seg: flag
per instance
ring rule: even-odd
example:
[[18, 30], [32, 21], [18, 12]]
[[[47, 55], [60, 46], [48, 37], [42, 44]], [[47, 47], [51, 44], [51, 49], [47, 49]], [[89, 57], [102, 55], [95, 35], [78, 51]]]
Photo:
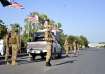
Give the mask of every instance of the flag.
[[19, 3], [15, 2], [13, 2], [13, 4], [12, 2], [10, 6], [9, 4], [9, 7], [14, 8], [20, 9], [24, 9], [23, 5]]
[[28, 20], [32, 22], [34, 22], [38, 21], [38, 16], [36, 15], [34, 16], [28, 16]]
[[3, 7], [5, 7], [11, 5], [11, 4], [12, 3], [7, 0], [0, 0], [1, 3]]

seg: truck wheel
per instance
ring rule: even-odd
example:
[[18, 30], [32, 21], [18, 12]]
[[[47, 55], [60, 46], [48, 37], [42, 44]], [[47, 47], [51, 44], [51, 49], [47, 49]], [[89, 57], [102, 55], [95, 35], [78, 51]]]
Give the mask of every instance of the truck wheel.
[[35, 53], [31, 53], [31, 57], [32, 55], [31, 60], [31, 61], [35, 61], [35, 57], [36, 57]]
[[61, 58], [62, 56], [60, 52], [58, 55], [57, 53], [57, 58]]
[[46, 53], [41, 53], [41, 59], [45, 59]]

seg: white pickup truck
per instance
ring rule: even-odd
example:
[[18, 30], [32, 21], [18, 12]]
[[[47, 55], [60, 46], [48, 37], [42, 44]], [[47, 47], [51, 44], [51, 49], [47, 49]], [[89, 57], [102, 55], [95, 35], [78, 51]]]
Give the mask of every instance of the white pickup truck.
[[[33, 40], [33, 42], [28, 42], [27, 45], [27, 53], [28, 53], [32, 56], [31, 59], [34, 60], [36, 59], [34, 58], [38, 55], [39, 55], [43, 58], [45, 58], [45, 56], [47, 52], [47, 50], [46, 49], [48, 44], [47, 43], [43, 38], [44, 38], [44, 32], [38, 32], [34, 33], [33, 37], [34, 35]], [[53, 33], [53, 39], [52, 52], [52, 56], [53, 58], [58, 57], [60, 58], [62, 54], [62, 49], [60, 45], [54, 35]]]

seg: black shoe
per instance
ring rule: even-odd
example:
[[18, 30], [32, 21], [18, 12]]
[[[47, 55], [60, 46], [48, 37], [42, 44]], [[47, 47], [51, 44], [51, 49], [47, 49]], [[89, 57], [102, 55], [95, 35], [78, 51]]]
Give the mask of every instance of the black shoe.
[[69, 57], [69, 55], [66, 55], [66, 57]]
[[46, 62], [46, 66], [51, 66], [51, 63], [50, 62]]

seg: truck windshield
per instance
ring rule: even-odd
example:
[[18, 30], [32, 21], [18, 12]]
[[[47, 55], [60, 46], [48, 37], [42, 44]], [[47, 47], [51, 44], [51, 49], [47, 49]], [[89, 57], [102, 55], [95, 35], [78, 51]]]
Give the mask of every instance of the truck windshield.
[[35, 33], [34, 34], [33, 41], [44, 41], [44, 32], [37, 32]]

